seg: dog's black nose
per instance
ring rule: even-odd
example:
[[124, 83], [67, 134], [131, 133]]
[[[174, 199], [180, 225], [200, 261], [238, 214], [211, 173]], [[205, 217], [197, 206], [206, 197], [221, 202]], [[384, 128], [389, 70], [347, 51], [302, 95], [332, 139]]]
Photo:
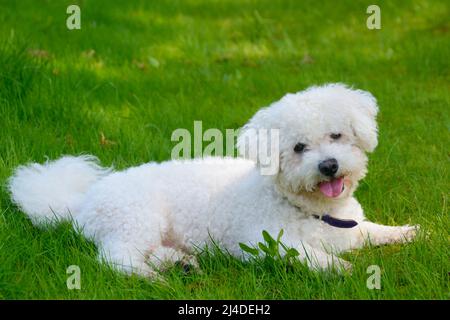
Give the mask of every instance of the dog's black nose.
[[332, 176], [336, 173], [339, 167], [338, 164], [337, 160], [333, 158], [322, 161], [322, 162], [319, 163], [319, 171], [326, 176], [332, 177], [330, 176]]

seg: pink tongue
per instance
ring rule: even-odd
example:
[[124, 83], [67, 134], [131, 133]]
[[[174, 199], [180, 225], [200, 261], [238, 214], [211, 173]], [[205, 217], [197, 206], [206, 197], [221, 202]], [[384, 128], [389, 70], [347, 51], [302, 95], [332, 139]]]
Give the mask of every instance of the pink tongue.
[[323, 182], [319, 184], [319, 187], [321, 191], [325, 196], [330, 197], [336, 197], [340, 195], [343, 189], [343, 177], [339, 177], [341, 178], [334, 179], [331, 181]]

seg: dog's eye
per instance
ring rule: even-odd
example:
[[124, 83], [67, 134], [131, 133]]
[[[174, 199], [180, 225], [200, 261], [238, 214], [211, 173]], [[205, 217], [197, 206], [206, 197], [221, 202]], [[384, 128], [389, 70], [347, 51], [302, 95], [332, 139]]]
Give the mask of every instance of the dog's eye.
[[294, 152], [299, 153], [304, 151], [306, 147], [306, 145], [302, 143], [297, 143], [294, 148]]
[[334, 140], [339, 140], [337, 139], [341, 138], [342, 134], [340, 133], [334, 133], [329, 136]]

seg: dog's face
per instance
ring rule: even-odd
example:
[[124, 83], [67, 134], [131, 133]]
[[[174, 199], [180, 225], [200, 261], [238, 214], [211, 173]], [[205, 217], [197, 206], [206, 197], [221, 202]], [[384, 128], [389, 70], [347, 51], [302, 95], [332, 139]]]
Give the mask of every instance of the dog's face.
[[[367, 160], [365, 153], [373, 151], [377, 144], [377, 128], [375, 119], [378, 110], [375, 99], [370, 93], [359, 90], [354, 90], [340, 84], [333, 84], [320, 87], [314, 87], [298, 93], [285, 95], [282, 99], [259, 111], [249, 122], [245, 127], [238, 140], [238, 146], [243, 156], [248, 143], [258, 144], [259, 136], [252, 140], [245, 135], [249, 130], [278, 129], [279, 135], [278, 143], [277, 154], [271, 155], [279, 164], [273, 179], [281, 191], [289, 194], [291, 199], [293, 195], [300, 195], [321, 200], [331, 200], [341, 199], [352, 194], [356, 187], [359, 180], [365, 176]], [[255, 161], [260, 162], [257, 157]]]

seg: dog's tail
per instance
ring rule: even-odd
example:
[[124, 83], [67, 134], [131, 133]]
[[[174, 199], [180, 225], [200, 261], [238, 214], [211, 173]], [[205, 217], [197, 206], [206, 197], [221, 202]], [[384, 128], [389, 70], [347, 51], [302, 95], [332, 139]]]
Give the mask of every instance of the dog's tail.
[[76, 215], [83, 200], [86, 191], [93, 183], [102, 177], [110, 173], [112, 169], [106, 169], [99, 166], [97, 157], [84, 155], [76, 157], [72, 156], [66, 156], [54, 161], [48, 161], [44, 164], [32, 163], [18, 167], [8, 181], [8, 186], [13, 202], [17, 204], [30, 218], [35, 225], [54, 220], [67, 220]]

